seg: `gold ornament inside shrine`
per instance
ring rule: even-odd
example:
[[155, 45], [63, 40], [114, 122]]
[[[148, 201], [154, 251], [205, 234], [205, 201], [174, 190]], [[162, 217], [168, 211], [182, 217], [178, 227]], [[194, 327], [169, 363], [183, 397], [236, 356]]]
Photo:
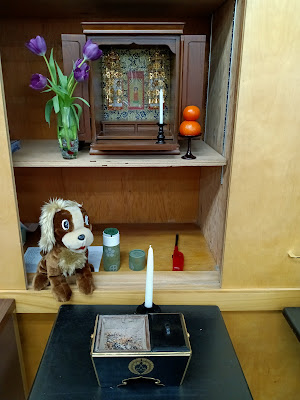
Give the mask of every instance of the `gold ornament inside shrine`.
[[104, 79], [106, 82], [105, 92], [105, 96], [107, 100], [107, 105], [108, 109], [114, 110], [122, 108], [123, 100], [123, 93], [122, 74], [119, 55], [113, 51], [112, 51], [103, 57], [103, 62], [105, 66], [105, 72]]
[[159, 51], [155, 51], [154, 57], [149, 57], [149, 64], [148, 68], [149, 80], [149, 86], [147, 91], [149, 107], [157, 109], [159, 108], [159, 94], [161, 88], [163, 91], [163, 97], [165, 100], [166, 91], [165, 86], [166, 88], [165, 76], [166, 78], [165, 71], [165, 59], [164, 53]]

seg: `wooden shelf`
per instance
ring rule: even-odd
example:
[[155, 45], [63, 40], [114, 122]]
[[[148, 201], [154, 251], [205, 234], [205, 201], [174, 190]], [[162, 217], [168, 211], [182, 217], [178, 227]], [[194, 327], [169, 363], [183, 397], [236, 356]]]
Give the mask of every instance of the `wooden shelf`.
[[[99, 272], [93, 274], [97, 292], [119, 292], [124, 294], [128, 291], [139, 293], [139, 297], [143, 298], [146, 278], [146, 269], [139, 271], [133, 271], [129, 269], [129, 251], [136, 248], [143, 249], [147, 253], [147, 249], [150, 244], [153, 246], [155, 271], [154, 276], [154, 288], [157, 292], [208, 289], [220, 289], [220, 272], [215, 270], [215, 262], [199, 227], [194, 224], [118, 224], [118, 228], [120, 232], [121, 264], [120, 270], [116, 272], [104, 272], [102, 262]], [[179, 248], [184, 254], [185, 260], [184, 271], [180, 272], [172, 271], [172, 256], [174, 248], [176, 233], [179, 233]], [[94, 240], [93, 245], [97, 246], [102, 245], [102, 231], [108, 226], [96, 225], [93, 230]], [[40, 235], [39, 230], [29, 235], [23, 250], [30, 246], [37, 246]], [[75, 277], [71, 276], [67, 278], [73, 290], [77, 291]], [[27, 274], [29, 290], [32, 290], [31, 285], [34, 274]]]
[[[207, 289], [220, 289], [220, 275], [218, 271], [185, 271], [181, 272], [169, 271], [155, 271], [154, 276], [154, 289], [156, 292], [175, 291], [179, 292], [183, 291]], [[135, 272], [128, 269], [128, 271], [122, 271], [121, 269], [117, 272], [106, 272], [102, 271], [98, 273], [93, 273], [93, 277], [96, 289], [96, 292], [107, 292], [105, 293], [116, 292], [126, 294], [126, 292], [135, 292], [140, 293], [139, 297], [143, 298], [145, 289], [146, 275], [146, 270]], [[74, 275], [66, 279], [74, 291], [81, 295], [77, 288]], [[32, 281], [34, 274], [27, 274], [28, 280], [28, 289], [32, 291]], [[42, 291], [50, 291], [50, 286]], [[88, 296], [89, 300], [90, 301], [90, 296]]]
[[181, 155], [124, 155], [89, 155], [89, 149], [86, 148], [79, 152], [78, 158], [74, 160], [64, 160], [61, 155], [56, 140], [21, 140], [21, 149], [13, 154], [13, 163], [14, 167], [179, 167], [202, 166], [221, 166], [226, 165], [226, 159], [201, 140], [194, 140], [192, 144], [192, 152], [197, 158], [194, 160], [183, 160], [180, 156], [186, 153], [186, 142], [181, 144]]
[[[151, 243], [154, 250], [155, 260], [155, 271], [163, 271], [170, 274], [169, 284], [174, 279], [178, 282], [173, 284], [179, 285], [177, 272], [172, 271], [172, 258], [175, 242], [175, 234], [179, 233], [179, 250], [184, 253], [185, 261], [183, 274], [187, 272], [211, 271], [215, 271], [215, 263], [204, 237], [199, 227], [194, 224], [112, 224], [119, 229], [120, 233], [121, 265], [119, 272], [104, 272], [101, 263], [100, 270], [105, 276], [112, 274], [113, 279], [119, 280], [118, 276], [128, 275], [128, 279], [122, 284], [127, 285], [134, 275], [139, 275], [144, 283], [146, 270], [135, 272], [129, 269], [129, 252], [134, 249], [142, 249], [147, 253], [147, 249]], [[93, 228], [94, 240], [93, 245], [96, 246], [102, 245], [102, 232], [108, 225], [95, 225]], [[35, 233], [29, 234], [24, 249], [25, 251], [29, 246], [37, 247], [40, 236], [38, 229]], [[180, 274], [180, 278], [182, 285], [186, 285], [184, 275]], [[219, 286], [219, 276], [216, 281], [213, 283], [214, 287]]]
[[[146, 269], [139, 271], [133, 271], [129, 269], [128, 260], [130, 250], [137, 248], [147, 251], [148, 245], [152, 244], [154, 251], [154, 264], [155, 268], [154, 279], [154, 297], [158, 299], [163, 298], [168, 294], [179, 296], [186, 292], [194, 293], [200, 290], [220, 290], [220, 272], [215, 269], [215, 263], [200, 228], [194, 224], [117, 224], [120, 233], [121, 261], [121, 269], [116, 272], [105, 272], [101, 263], [100, 272], [93, 273], [96, 289], [92, 296], [85, 296], [78, 292], [74, 275], [67, 278], [73, 292], [71, 302], [75, 301], [78, 304], [94, 304], [98, 302], [103, 303], [104, 299], [112, 304], [116, 301], [121, 303], [126, 300], [136, 303], [143, 302], [146, 277]], [[43, 310], [42, 312], [55, 312], [60, 304], [56, 302], [51, 293], [50, 288], [37, 292], [32, 289], [32, 281], [34, 274], [27, 274], [28, 290], [15, 292], [16, 296], [20, 295], [22, 300], [18, 303], [22, 312], [36, 312]], [[179, 250], [184, 253], [185, 261], [184, 271], [180, 272], [172, 271], [172, 255], [174, 248], [176, 233], [179, 233]], [[102, 245], [102, 231], [107, 226], [96, 225], [93, 230], [95, 240], [93, 245], [97, 246]], [[37, 231], [28, 235], [24, 250], [28, 247], [37, 245], [41, 232]], [[20, 303], [26, 302], [27, 306], [23, 307]], [[35, 302], [39, 303], [38, 307], [32, 306]], [[0, 294], [5, 296], [4, 290]], [[31, 305], [28, 308], [28, 300]]]

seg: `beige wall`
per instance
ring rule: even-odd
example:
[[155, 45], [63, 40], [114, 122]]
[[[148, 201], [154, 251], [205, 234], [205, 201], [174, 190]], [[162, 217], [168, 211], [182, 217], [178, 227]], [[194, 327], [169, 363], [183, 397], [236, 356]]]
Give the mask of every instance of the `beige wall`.
[[0, 164], [0, 188], [1, 192], [0, 199], [0, 248], [1, 252], [0, 263], [0, 289], [25, 289], [26, 287], [23, 265], [23, 253], [21, 243], [19, 219], [18, 209], [16, 203], [16, 195], [13, 170], [11, 162], [11, 156], [7, 117], [4, 97], [1, 60], [0, 61], [0, 147], [1, 151]]
[[232, 171], [228, 207], [223, 273], [223, 288], [300, 287], [300, 261], [289, 258], [287, 252], [291, 250], [300, 255], [300, 164], [299, 159], [300, 137], [300, 115], [299, 111], [300, 97], [300, 76], [299, 72], [300, 58], [300, 26], [299, 22], [300, 6], [299, 0], [248, 0], [245, 20], [243, 48], [235, 135], [232, 164]]

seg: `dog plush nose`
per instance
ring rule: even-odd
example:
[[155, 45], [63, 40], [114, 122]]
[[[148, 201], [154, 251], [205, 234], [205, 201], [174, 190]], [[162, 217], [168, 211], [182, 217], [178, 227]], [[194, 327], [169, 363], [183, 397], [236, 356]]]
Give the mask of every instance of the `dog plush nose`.
[[79, 241], [80, 240], [84, 240], [85, 239], [85, 235], [83, 234], [82, 234], [78, 236]]

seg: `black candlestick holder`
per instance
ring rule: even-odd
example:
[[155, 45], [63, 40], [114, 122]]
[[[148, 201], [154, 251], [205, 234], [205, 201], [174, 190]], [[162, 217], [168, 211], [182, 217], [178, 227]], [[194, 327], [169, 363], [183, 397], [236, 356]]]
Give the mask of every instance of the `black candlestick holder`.
[[196, 159], [196, 156], [193, 155], [191, 151], [191, 140], [196, 137], [199, 136], [200, 136], [200, 134], [198, 135], [180, 135], [180, 136], [188, 139], [188, 146], [187, 151], [185, 155], [180, 158], [190, 160], [192, 159]]
[[157, 138], [156, 144], [165, 144], [165, 139], [164, 141], [165, 137], [163, 128], [165, 124], [166, 125], [165, 123], [157, 123], [157, 124], [159, 127]]
[[150, 308], [145, 307], [145, 303], [139, 305], [136, 310], [136, 314], [143, 314], [156, 313], [160, 313], [161, 311], [160, 307], [157, 305], [153, 303], [152, 302], [152, 307]]

